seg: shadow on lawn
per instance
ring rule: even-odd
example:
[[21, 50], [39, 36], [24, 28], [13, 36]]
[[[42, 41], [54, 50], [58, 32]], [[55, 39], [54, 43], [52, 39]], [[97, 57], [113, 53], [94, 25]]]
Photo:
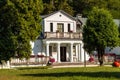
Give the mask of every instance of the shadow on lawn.
[[62, 73], [45, 73], [31, 74], [22, 74], [22, 76], [28, 76], [41, 77], [65, 77], [78, 76], [82, 76], [91, 77], [95, 77], [98, 78], [96, 77], [104, 78], [108, 78], [112, 77], [120, 79], [120, 72], [62, 72], [64, 73], [60, 72]]

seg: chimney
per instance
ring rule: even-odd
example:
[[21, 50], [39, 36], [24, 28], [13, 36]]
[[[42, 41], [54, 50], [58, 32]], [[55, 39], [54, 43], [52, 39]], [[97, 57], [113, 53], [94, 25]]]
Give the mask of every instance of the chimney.
[[79, 18], [77, 19], [82, 18], [82, 14], [77, 14], [76, 17]]

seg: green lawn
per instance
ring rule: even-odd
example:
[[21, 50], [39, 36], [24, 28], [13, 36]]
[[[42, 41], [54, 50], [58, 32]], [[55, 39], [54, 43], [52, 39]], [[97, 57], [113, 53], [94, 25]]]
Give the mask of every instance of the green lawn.
[[38, 68], [20, 68], [16, 69], [4, 70], [0, 70], [0, 80], [120, 80], [120, 68], [108, 67], [91, 67], [83, 68], [85, 67], [77, 68], [65, 68], [53, 69], [49, 68], [51, 69], [45, 69], [38, 67], [40, 68], [36, 67]]

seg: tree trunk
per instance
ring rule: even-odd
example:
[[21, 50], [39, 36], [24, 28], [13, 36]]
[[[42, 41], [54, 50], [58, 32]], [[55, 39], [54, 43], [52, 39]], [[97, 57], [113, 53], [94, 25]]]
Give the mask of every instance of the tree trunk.
[[98, 60], [100, 64], [100, 66], [103, 66], [104, 54], [104, 49], [100, 49], [96, 50], [98, 51]]

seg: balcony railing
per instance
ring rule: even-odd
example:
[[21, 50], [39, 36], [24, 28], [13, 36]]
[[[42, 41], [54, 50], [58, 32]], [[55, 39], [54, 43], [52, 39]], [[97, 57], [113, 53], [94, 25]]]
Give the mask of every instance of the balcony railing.
[[82, 33], [80, 31], [79, 33], [75, 32], [45, 32], [44, 35], [45, 40], [46, 39], [50, 38], [48, 39], [53, 39], [51, 38], [56, 39], [54, 38], [58, 39], [56, 38], [69, 39], [82, 39]]

